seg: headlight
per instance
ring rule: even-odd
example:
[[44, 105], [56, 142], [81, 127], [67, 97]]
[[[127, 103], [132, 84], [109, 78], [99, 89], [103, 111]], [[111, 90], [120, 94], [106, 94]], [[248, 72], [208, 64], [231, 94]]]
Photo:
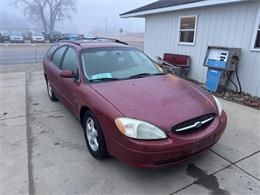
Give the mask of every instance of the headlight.
[[163, 139], [167, 138], [166, 134], [160, 129], [153, 125], [146, 122], [134, 119], [128, 118], [117, 118], [116, 120], [115, 118], [115, 123], [118, 128], [122, 133], [128, 137], [136, 139], [152, 140]]
[[220, 102], [217, 97], [213, 96], [214, 99], [216, 103], [218, 109], [219, 115], [220, 117], [222, 113], [222, 106]]

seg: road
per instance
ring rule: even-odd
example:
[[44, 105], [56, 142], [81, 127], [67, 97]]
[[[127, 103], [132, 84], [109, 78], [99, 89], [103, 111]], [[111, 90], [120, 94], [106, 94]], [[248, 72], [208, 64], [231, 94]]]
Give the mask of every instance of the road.
[[[44, 56], [47, 50], [50, 46], [50, 44], [14, 44], [16, 45], [8, 44], [1, 44], [0, 47], [0, 65], [22, 64], [32, 64], [41, 63]], [[129, 42], [129, 46], [130, 45], [137, 48], [141, 50], [143, 50], [143, 43], [139, 42]]]
[[40, 63], [42, 60], [46, 52], [49, 47], [49, 44], [43, 45], [24, 45], [20, 44], [22, 45], [1, 45], [0, 48], [0, 65], [20, 64], [31, 64]]

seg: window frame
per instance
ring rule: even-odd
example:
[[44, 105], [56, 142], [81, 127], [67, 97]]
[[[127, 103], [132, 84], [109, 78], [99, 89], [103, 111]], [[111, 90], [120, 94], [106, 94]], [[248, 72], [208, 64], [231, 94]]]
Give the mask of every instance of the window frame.
[[[194, 46], [196, 41], [197, 24], [198, 19], [198, 15], [184, 15], [186, 16], [181, 16], [179, 17], [178, 28], [178, 33], [177, 44], [182, 45]], [[181, 35], [181, 31], [192, 31], [191, 29], [181, 29], [181, 20], [184, 18], [189, 18], [191, 17], [195, 17], [195, 23], [194, 27], [193, 32], [194, 30], [193, 42], [182, 42], [180, 41]]]
[[[50, 61], [51, 61], [54, 66], [61, 70], [61, 65], [63, 61], [64, 56], [68, 48], [68, 46], [67, 45], [63, 45], [57, 48], [56, 49], [53, 53]], [[60, 60], [59, 65], [57, 65], [53, 62], [53, 58], [57, 51], [63, 47], [65, 47], [65, 49], [62, 55]]]
[[258, 31], [260, 34], [260, 9], [258, 9], [257, 14], [257, 16], [255, 22], [253, 35], [251, 43], [251, 51], [260, 51], [260, 47], [256, 48], [255, 47], [255, 43], [257, 36]]
[[[56, 51], [58, 49], [60, 45], [58, 44], [54, 44], [50, 46], [45, 55], [45, 58], [49, 59], [51, 62], [52, 58], [52, 57]], [[50, 54], [50, 51], [53, 47], [54, 49]], [[55, 47], [57, 48], [54, 48]]]
[[64, 60], [65, 57], [70, 47], [73, 51], [74, 51], [76, 55], [76, 58], [77, 62], [76, 60], [77, 71], [76, 75], [75, 80], [79, 80], [80, 70], [79, 61], [78, 57], [79, 58], [76, 48], [74, 48], [74, 47], [70, 45], [66, 45], [67, 47], [63, 55], [60, 65], [60, 70], [63, 70], [62, 67]]

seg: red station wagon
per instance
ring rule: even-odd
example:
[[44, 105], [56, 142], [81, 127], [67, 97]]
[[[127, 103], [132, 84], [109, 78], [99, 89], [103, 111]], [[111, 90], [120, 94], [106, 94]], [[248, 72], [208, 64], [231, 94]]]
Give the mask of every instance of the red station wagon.
[[49, 98], [53, 101], [59, 100], [79, 119], [84, 130], [87, 147], [92, 156], [98, 159], [102, 159], [110, 155], [134, 167], [161, 167], [172, 166], [190, 158], [214, 145], [220, 138], [226, 126], [227, 117], [220, 104], [219, 100], [199, 87], [190, 82], [173, 75], [164, 73], [161, 68], [142, 52], [118, 40], [101, 38], [94, 38], [74, 41], [61, 41], [50, 47], [44, 59], [43, 65]]

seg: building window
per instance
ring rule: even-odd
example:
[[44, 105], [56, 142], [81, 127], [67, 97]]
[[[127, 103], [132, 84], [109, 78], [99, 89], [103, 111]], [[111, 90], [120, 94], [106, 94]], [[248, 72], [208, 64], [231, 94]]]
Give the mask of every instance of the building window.
[[195, 41], [196, 30], [197, 22], [197, 16], [182, 16], [181, 18], [180, 16], [179, 27], [179, 36], [178, 40], [180, 44], [194, 45]]
[[256, 30], [254, 34], [252, 45], [252, 49], [255, 50], [260, 51], [260, 12], [259, 10], [258, 15], [256, 21]]

